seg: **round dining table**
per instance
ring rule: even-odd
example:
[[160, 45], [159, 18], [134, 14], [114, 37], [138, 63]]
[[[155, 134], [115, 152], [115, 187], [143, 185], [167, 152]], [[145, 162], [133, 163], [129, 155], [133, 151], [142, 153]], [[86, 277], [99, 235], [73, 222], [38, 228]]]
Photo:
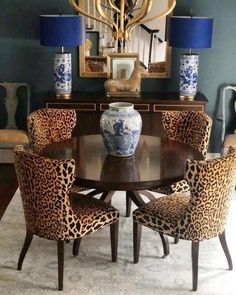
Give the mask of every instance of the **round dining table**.
[[[201, 160], [203, 157], [201, 153], [190, 145], [160, 137], [155, 136], [141, 135], [139, 142], [134, 155], [127, 157], [117, 157], [108, 155], [105, 148], [102, 138], [99, 133], [94, 135], [85, 135], [58, 142], [52, 143], [44, 148], [39, 155], [55, 159], [68, 159], [72, 158], [76, 161], [75, 185], [93, 189], [88, 195], [93, 196], [101, 193], [100, 199], [106, 202], [111, 202], [112, 197], [116, 191], [126, 191], [126, 216], [130, 216], [131, 204], [131, 200], [139, 207], [146, 204], [143, 195], [152, 201], [156, 196], [147, 190], [154, 188], [165, 186], [179, 180], [183, 179], [185, 170], [185, 163], [187, 159]], [[164, 251], [164, 256], [169, 254], [169, 245], [167, 237], [159, 233], [162, 243]]]
[[[49, 145], [41, 151], [41, 155], [47, 157], [57, 159], [64, 159], [73, 158], [76, 162], [75, 184], [80, 186], [97, 190], [101, 192], [121, 191], [132, 192], [147, 190], [168, 185], [183, 178], [185, 170], [185, 163], [187, 159], [193, 159], [200, 160], [204, 158], [201, 153], [190, 145], [155, 136], [141, 135], [137, 148], [133, 156], [125, 157], [121, 157], [111, 156], [107, 154], [102, 138], [100, 134], [95, 134], [76, 137], [62, 141], [53, 143]], [[134, 202], [139, 206], [143, 204], [142, 200], [137, 201], [137, 195]]]

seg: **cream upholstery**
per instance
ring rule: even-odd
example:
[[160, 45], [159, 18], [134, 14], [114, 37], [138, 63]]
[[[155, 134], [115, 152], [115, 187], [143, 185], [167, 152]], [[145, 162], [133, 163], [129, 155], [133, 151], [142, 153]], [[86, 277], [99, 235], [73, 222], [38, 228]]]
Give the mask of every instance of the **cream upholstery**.
[[29, 143], [29, 141], [26, 129], [26, 118], [29, 111], [30, 89], [29, 85], [25, 83], [9, 82], [0, 83], [1, 95], [1, 112], [0, 141], [0, 163], [13, 163], [14, 159], [12, 149], [18, 144], [24, 145]]
[[223, 148], [223, 154], [226, 154], [230, 146], [234, 147], [235, 149], [236, 147], [236, 134], [229, 134], [225, 136]]

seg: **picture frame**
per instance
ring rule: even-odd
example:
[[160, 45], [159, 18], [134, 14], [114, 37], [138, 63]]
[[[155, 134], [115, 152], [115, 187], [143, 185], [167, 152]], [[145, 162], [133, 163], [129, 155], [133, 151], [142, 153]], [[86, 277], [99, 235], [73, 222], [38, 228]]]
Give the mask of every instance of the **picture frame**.
[[108, 72], [108, 78], [113, 79], [121, 79], [128, 80], [134, 69], [137, 62], [139, 62], [139, 54], [137, 53], [131, 53], [133, 54], [127, 53], [116, 53], [112, 54], [108, 54], [108, 61], [107, 63], [108, 67], [107, 74]]
[[89, 40], [90, 43], [91, 41], [90, 55], [93, 56], [99, 56], [99, 32], [97, 31], [86, 31], [85, 40]]

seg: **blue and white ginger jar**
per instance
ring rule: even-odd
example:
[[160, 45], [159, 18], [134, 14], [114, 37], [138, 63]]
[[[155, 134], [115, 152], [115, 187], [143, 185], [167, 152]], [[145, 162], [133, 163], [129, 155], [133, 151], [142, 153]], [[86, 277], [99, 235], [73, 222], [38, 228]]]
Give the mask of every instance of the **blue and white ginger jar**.
[[117, 102], [109, 104], [109, 109], [104, 112], [101, 117], [100, 123], [101, 133], [106, 149], [109, 155], [120, 157], [127, 157], [133, 155], [138, 144], [141, 132], [142, 124], [142, 120], [140, 114], [134, 109], [134, 105], [130, 103], [126, 102]]

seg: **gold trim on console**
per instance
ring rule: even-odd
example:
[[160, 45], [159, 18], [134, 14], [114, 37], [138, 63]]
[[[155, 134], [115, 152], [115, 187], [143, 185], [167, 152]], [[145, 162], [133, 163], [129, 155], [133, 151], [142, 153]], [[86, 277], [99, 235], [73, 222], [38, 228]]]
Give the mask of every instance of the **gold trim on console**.
[[51, 108], [49, 107], [56, 108], [54, 107], [63, 108], [71, 108], [75, 110], [82, 111], [95, 111], [97, 110], [96, 105], [96, 103], [79, 103], [55, 102], [47, 102], [46, 104], [46, 108]]
[[[154, 104], [153, 107], [153, 112], [171, 111], [183, 111], [183, 108], [186, 108], [186, 111], [189, 110], [190, 105], [188, 104], [170, 104], [166, 105], [162, 104]], [[200, 105], [191, 105], [191, 107], [193, 110], [200, 111], [204, 112], [204, 106]]]

